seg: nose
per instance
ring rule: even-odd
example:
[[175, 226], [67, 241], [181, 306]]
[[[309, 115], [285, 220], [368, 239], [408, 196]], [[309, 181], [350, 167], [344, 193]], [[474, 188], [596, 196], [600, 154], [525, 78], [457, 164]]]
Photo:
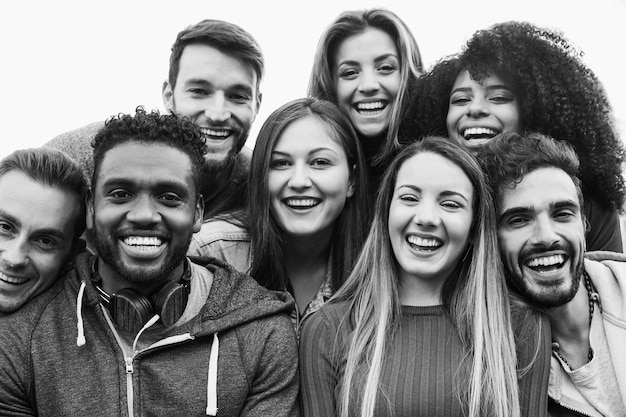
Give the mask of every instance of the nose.
[[305, 189], [312, 186], [312, 184], [308, 165], [303, 163], [299, 163], [294, 165], [288, 183], [288, 187], [295, 189]]
[[227, 108], [227, 101], [224, 92], [217, 92], [206, 99], [205, 108], [204, 112], [206, 117], [211, 124], [221, 124], [227, 121], [231, 117], [231, 113]]
[[16, 269], [27, 265], [29, 260], [28, 249], [28, 243], [19, 237], [16, 238], [5, 241], [0, 245], [0, 257], [3, 263], [9, 267]]
[[127, 220], [138, 225], [145, 226], [155, 224], [161, 220], [161, 216], [157, 208], [156, 203], [151, 196], [141, 196], [136, 199], [134, 204], [127, 213]]
[[552, 220], [546, 215], [537, 218], [533, 230], [532, 243], [548, 247], [552, 246], [560, 241], [560, 237], [555, 228]]
[[377, 91], [380, 87], [379, 81], [377, 76], [374, 70], [363, 70], [360, 77], [359, 87], [359, 91], [364, 92], [373, 92]]
[[413, 217], [413, 221], [419, 226], [426, 227], [434, 227], [440, 224], [440, 218], [434, 205], [435, 204], [425, 201], [423, 201], [415, 206], [415, 213]]
[[481, 97], [473, 97], [472, 101], [469, 104], [467, 108], [467, 115], [471, 117], [481, 117], [489, 114], [489, 110], [485, 99]]

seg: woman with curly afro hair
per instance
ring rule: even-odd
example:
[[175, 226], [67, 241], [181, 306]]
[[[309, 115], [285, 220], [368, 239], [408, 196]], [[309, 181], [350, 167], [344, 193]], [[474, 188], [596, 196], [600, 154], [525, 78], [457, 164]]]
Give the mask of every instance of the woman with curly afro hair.
[[580, 158], [580, 176], [586, 201], [585, 212], [588, 221], [587, 250], [623, 251], [618, 213], [624, 203], [625, 189], [621, 166], [625, 158], [624, 148], [614, 128], [611, 109], [605, 92], [598, 78], [582, 61], [582, 52], [578, 51], [559, 33], [522, 22], [506, 22], [476, 32], [466, 44], [461, 53], [442, 59], [423, 75], [411, 92], [411, 103], [405, 113], [399, 133], [400, 141], [405, 144], [428, 135], [444, 135], [479, 152], [481, 144], [503, 131], [526, 132], [538, 132], [571, 143]]

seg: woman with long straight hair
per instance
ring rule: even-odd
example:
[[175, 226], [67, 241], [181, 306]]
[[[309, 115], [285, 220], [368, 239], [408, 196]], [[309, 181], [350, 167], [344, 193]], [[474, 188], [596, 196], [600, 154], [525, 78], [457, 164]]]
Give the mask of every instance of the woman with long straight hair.
[[[481, 168], [469, 152], [446, 139], [431, 137], [409, 145], [393, 161], [386, 172], [379, 191], [373, 223], [355, 267], [344, 286], [304, 327], [300, 343], [302, 409], [305, 416], [456, 416], [486, 416], [509, 417], [547, 415], [547, 377], [549, 366], [549, 335], [543, 330], [538, 337], [518, 337], [517, 352], [504, 276], [498, 252], [493, 201]], [[517, 367], [524, 368], [519, 385]], [[516, 325], [515, 330], [527, 329]]]

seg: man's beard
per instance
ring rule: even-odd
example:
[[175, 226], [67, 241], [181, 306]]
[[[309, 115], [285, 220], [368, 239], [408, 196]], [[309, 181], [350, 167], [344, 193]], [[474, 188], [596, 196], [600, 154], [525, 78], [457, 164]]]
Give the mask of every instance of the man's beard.
[[230, 168], [234, 164], [235, 160], [245, 145], [249, 134], [250, 128], [242, 130], [237, 130], [236, 133], [237, 136], [233, 143], [233, 145], [223, 160], [217, 160], [211, 159], [211, 154], [210, 150], [205, 156], [205, 162], [203, 168], [203, 174], [216, 174]]
[[91, 230], [87, 230], [94, 243], [97, 256], [123, 279], [130, 283], [141, 284], [157, 283], [166, 279], [167, 275], [180, 265], [184, 260], [192, 238], [193, 231], [190, 231], [186, 238], [176, 245], [168, 247], [166, 255], [161, 263], [152, 268], [140, 267], [130, 267], [124, 264], [120, 255], [121, 250], [118, 245], [119, 239], [115, 236], [102, 237], [97, 231]]
[[[567, 286], [564, 288], [558, 285], [550, 286], [540, 286], [539, 290], [534, 289], [529, 285], [529, 281], [515, 271], [507, 270], [508, 281], [513, 290], [522, 296], [526, 301], [534, 306], [547, 309], [562, 306], [572, 300], [576, 294], [579, 288], [583, 271], [583, 258], [581, 255], [578, 263], [570, 268], [570, 279]], [[569, 246], [566, 251], [570, 260], [574, 261], [574, 250]], [[522, 260], [526, 256], [520, 256]]]

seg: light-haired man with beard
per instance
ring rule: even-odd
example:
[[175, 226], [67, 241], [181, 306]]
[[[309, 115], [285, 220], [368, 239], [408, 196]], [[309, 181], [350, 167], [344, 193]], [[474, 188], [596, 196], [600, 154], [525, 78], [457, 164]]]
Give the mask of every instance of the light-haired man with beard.
[[76, 265], [64, 279], [16, 313], [0, 321], [0, 416], [120, 416], [151, 415], [288, 416], [297, 415], [298, 369], [296, 340], [288, 314], [294, 303], [288, 295], [263, 289], [251, 278], [214, 259], [189, 260], [185, 255], [193, 232], [201, 227], [203, 202], [199, 186], [206, 147], [197, 129], [187, 120], [138, 109], [135, 116], [122, 115], [109, 120], [94, 140], [94, 172], [87, 204], [87, 227], [97, 250], [97, 257], [85, 252], [77, 258]]
[[[251, 126], [258, 112], [261, 101], [260, 85], [264, 71], [264, 59], [259, 45], [250, 34], [235, 24], [219, 20], [207, 19], [186, 28], [178, 34], [171, 51], [168, 78], [163, 84], [162, 95], [165, 108], [180, 117], [186, 116], [200, 129], [208, 150], [200, 184], [205, 206], [204, 215], [206, 219], [244, 207], [248, 171], [251, 152], [248, 148], [244, 148]], [[103, 122], [96, 122], [79, 129], [59, 135], [45, 145], [63, 150], [79, 162], [90, 179], [93, 168], [91, 142], [96, 134], [103, 126]]]
[[490, 143], [480, 154], [495, 193], [498, 219], [498, 236], [509, 287], [529, 303], [543, 310], [550, 320], [553, 342], [549, 389], [549, 411], [554, 416], [626, 416], [626, 355], [623, 348], [626, 342], [626, 256], [609, 252], [585, 253], [585, 222], [580, 181], [576, 176], [579, 164], [577, 156], [568, 145], [539, 134], [505, 134]]

